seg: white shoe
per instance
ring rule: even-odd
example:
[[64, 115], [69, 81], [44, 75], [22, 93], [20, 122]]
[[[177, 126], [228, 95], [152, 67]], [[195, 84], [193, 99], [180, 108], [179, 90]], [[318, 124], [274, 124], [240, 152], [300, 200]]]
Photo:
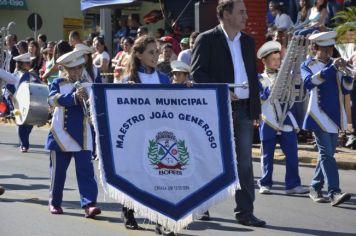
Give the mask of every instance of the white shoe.
[[260, 186], [260, 188], [259, 193], [262, 194], [267, 194], [271, 193], [270, 188], [271, 187], [265, 186]]
[[287, 195], [288, 194], [304, 194], [309, 193], [309, 189], [305, 188], [301, 186], [296, 186], [295, 188], [289, 189], [285, 191]]

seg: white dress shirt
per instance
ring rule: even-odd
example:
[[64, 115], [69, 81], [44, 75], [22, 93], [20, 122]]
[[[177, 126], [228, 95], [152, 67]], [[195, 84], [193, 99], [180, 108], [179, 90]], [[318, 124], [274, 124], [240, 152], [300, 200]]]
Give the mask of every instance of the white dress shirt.
[[[241, 37], [241, 33], [240, 32], [235, 36], [233, 40], [230, 40], [227, 33], [226, 32], [222, 26], [222, 28], [224, 33], [229, 47], [232, 58], [234, 70], [234, 83], [237, 84], [247, 84], [248, 86], [248, 79], [243, 59], [242, 55], [240, 37]], [[235, 93], [239, 99], [248, 99], [249, 97], [249, 89], [247, 88], [240, 88], [236, 87], [234, 90]]]

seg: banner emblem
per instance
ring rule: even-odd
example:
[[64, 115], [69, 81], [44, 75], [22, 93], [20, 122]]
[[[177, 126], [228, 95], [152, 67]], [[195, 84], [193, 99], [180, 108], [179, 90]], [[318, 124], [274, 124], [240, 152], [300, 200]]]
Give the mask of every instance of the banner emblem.
[[167, 170], [177, 170], [173, 172], [169, 171], [170, 172], [159, 171], [160, 174], [176, 174], [180, 175], [183, 173], [180, 171], [184, 170], [186, 165], [188, 165], [189, 159], [189, 154], [187, 146], [186, 148], [185, 140], [178, 140], [173, 132], [164, 131], [162, 132], [158, 132], [154, 139], [149, 140], [148, 153], [148, 158], [151, 164], [155, 169], [162, 170], [166, 169]]

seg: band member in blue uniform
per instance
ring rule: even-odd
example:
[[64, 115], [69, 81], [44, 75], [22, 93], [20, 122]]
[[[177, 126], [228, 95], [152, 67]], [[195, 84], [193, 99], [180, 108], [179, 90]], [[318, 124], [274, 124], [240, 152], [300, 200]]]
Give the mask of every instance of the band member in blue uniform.
[[[16, 62], [16, 71], [12, 74], [0, 68], [0, 79], [2, 79], [8, 83], [7, 87], [10, 92], [14, 94], [16, 90], [23, 82], [40, 83], [40, 80], [33, 74], [28, 71], [31, 69], [31, 57], [30, 53], [26, 53], [20, 55], [13, 58]], [[18, 134], [20, 141], [20, 152], [27, 152], [29, 148], [29, 137], [33, 127], [33, 125], [22, 124], [18, 126]]]
[[[164, 74], [156, 70], [156, 65], [157, 67], [159, 53], [157, 43], [154, 37], [145, 35], [141, 37], [137, 38], [132, 48], [132, 52], [125, 73], [123, 80], [124, 83], [128, 83], [135, 84], [133, 83], [152, 84], [170, 84], [170, 79]], [[124, 206], [122, 210], [122, 217], [126, 228], [132, 230], [136, 230], [141, 228], [138, 225], [134, 216], [134, 210], [128, 208]], [[174, 232], [169, 232], [168, 235], [174, 235]]]
[[338, 134], [338, 130], [346, 130], [346, 114], [343, 102], [343, 95], [350, 93], [353, 87], [353, 78], [345, 76], [339, 71], [345, 65], [345, 61], [340, 58], [335, 59], [331, 58], [335, 43], [336, 32], [331, 31], [312, 34], [309, 38], [313, 44], [311, 45], [316, 52], [315, 58], [306, 60], [301, 66], [301, 73], [304, 84], [310, 93], [310, 98], [306, 114], [304, 121], [303, 128], [313, 132], [319, 152], [319, 156], [313, 179], [312, 179], [309, 196], [315, 202], [324, 202], [325, 200], [322, 194], [323, 182], [327, 182], [328, 190], [328, 196], [333, 207], [344, 202], [351, 198], [350, 194], [341, 192], [339, 185], [339, 177], [337, 164], [334, 155], [337, 144]]
[[64, 70], [66, 78], [58, 78], [53, 81], [50, 91], [48, 101], [50, 106], [55, 107], [50, 130], [47, 140], [46, 149], [50, 150], [50, 160], [51, 180], [49, 206], [51, 214], [62, 214], [63, 210], [61, 207], [64, 185], [66, 177], [66, 172], [72, 158], [73, 157], [75, 161], [76, 173], [80, 195], [80, 202], [81, 206], [85, 211], [85, 218], [91, 218], [101, 213], [100, 208], [96, 207], [98, 189], [94, 174], [94, 169], [91, 161], [92, 147], [92, 137], [88, 114], [84, 108], [84, 101], [87, 101], [88, 97], [86, 89], [77, 82], [81, 79], [85, 61], [83, 52], [73, 51], [60, 56], [56, 61]]
[[[281, 43], [274, 41], [269, 41], [262, 45], [257, 53], [257, 57], [262, 60], [265, 68], [264, 73], [259, 75], [260, 87], [260, 95], [262, 107], [262, 120], [260, 124], [260, 136], [262, 148], [261, 165], [262, 175], [258, 183], [260, 187], [259, 193], [264, 194], [270, 193], [273, 183], [272, 179], [273, 171], [273, 162], [276, 143], [279, 142], [282, 150], [286, 157], [286, 165], [285, 186], [287, 194], [301, 194], [306, 193], [309, 191], [302, 187], [298, 171], [297, 133], [299, 129], [298, 125], [292, 113], [291, 108], [289, 108], [285, 117], [284, 117], [276, 111], [282, 111], [282, 106], [286, 106], [290, 104], [272, 104], [269, 98], [270, 92], [274, 85], [281, 62], [281, 57], [280, 53], [281, 47]], [[278, 105], [280, 109], [276, 109]]]

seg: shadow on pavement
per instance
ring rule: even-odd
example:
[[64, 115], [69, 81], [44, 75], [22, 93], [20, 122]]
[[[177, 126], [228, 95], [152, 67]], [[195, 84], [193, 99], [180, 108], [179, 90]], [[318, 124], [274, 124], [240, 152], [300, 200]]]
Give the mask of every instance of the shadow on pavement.
[[[218, 230], [226, 231], [245, 232], [249, 232], [254, 230], [247, 228], [240, 228], [236, 221], [232, 219], [231, 220], [229, 219], [222, 218], [212, 217], [210, 221], [196, 221], [188, 226], [187, 229], [187, 230], [196, 231], [207, 230], [211, 229]], [[236, 224], [236, 227], [226, 226], [219, 224], [219, 222], [222, 222]], [[178, 234], [181, 235], [188, 235], [186, 234]]]
[[49, 185], [37, 184], [26, 185], [10, 184], [2, 184], [3, 187], [7, 190], [34, 190], [45, 189], [49, 189]]
[[22, 174], [13, 174], [11, 175], [0, 175], [0, 179], [15, 178], [29, 180], [47, 180], [50, 178], [46, 177], [30, 177], [26, 175]]
[[352, 236], [356, 235], [353, 233], [335, 232], [330, 231], [318, 230], [302, 228], [285, 227], [281, 226], [266, 225], [265, 228], [268, 229], [276, 230], [281, 231], [298, 233], [310, 235], [323, 236], [336, 236], [334, 235], [343, 236]]

